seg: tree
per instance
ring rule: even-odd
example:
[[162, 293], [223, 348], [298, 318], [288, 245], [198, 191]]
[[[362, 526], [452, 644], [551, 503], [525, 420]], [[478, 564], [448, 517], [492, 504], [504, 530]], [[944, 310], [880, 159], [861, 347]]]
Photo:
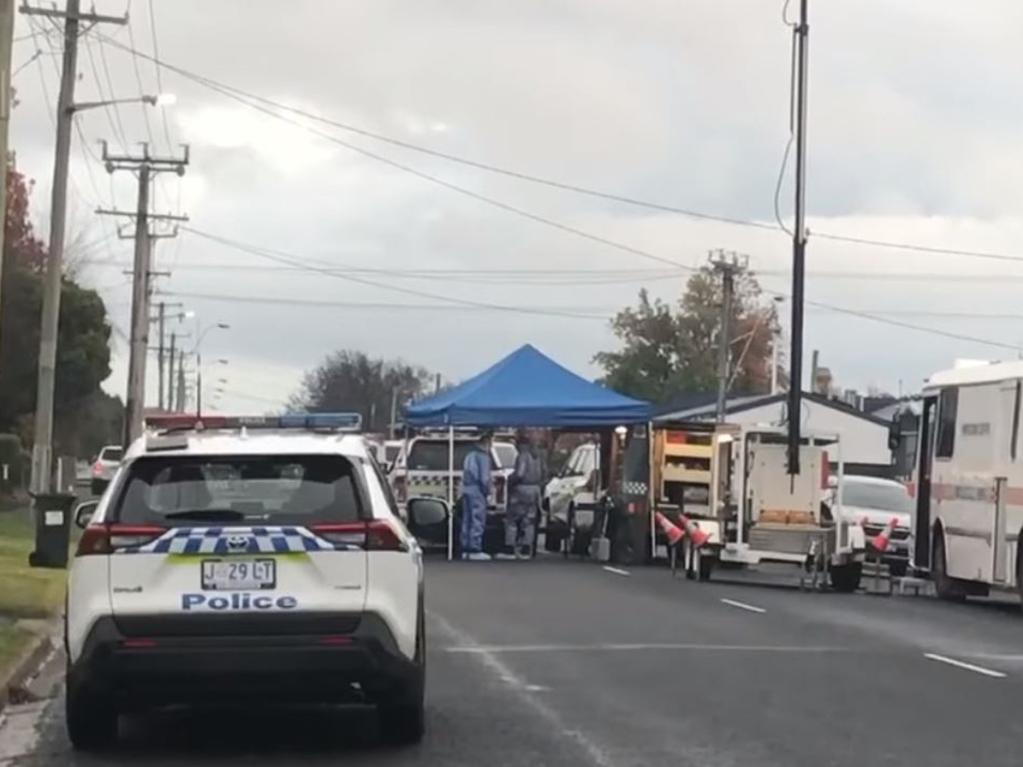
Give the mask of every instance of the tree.
[[289, 405], [292, 409], [311, 412], [350, 411], [362, 414], [364, 428], [369, 431], [385, 431], [390, 424], [392, 397], [397, 395], [397, 406], [426, 393], [432, 376], [423, 368], [410, 365], [400, 360], [373, 359], [359, 350], [341, 350], [328, 355], [320, 366], [305, 374], [300, 390], [291, 398]]
[[[8, 204], [5, 227], [2, 313], [0, 317], [0, 431], [17, 433], [26, 445], [31, 445], [36, 392], [45, 246], [35, 233], [29, 218], [30, 182], [12, 168], [8, 175]], [[110, 327], [103, 302], [96, 292], [82, 287], [66, 276], [63, 281], [58, 333], [55, 402], [55, 446], [57, 453], [84, 455], [94, 449], [95, 442], [109, 438], [109, 423], [99, 428], [96, 407], [109, 418], [119, 400], [108, 401], [99, 386], [110, 374]]]
[[[611, 321], [613, 331], [622, 344], [620, 350], [598, 353], [594, 359], [605, 371], [603, 383], [614, 390], [662, 404], [681, 392], [712, 391], [717, 388], [717, 361], [722, 295], [721, 279], [708, 267], [704, 267], [691, 276], [676, 307], [657, 299], [651, 302], [646, 290], [640, 291], [638, 307], [622, 309]], [[772, 329], [777, 321], [774, 307], [762, 302], [759, 284], [751, 274], [744, 272], [736, 278], [730, 330], [732, 364], [729, 389], [753, 393], [769, 390]]]

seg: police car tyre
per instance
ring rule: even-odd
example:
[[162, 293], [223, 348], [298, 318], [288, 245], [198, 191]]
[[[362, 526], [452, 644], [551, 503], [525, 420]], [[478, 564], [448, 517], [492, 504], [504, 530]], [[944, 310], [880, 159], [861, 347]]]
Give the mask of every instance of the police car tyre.
[[110, 701], [100, 696], [76, 689], [72, 686], [66, 691], [65, 704], [65, 719], [68, 736], [74, 748], [83, 751], [102, 751], [115, 745], [118, 733], [118, 713]]

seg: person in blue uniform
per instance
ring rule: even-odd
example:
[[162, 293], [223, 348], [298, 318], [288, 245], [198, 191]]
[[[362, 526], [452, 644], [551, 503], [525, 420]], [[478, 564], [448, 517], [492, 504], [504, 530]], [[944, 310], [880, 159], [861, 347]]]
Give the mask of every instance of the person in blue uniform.
[[460, 533], [462, 558], [475, 561], [486, 561], [492, 558], [483, 551], [483, 538], [486, 521], [488, 500], [492, 484], [491, 433], [484, 433], [465, 458], [462, 468], [462, 486], [463, 508]]

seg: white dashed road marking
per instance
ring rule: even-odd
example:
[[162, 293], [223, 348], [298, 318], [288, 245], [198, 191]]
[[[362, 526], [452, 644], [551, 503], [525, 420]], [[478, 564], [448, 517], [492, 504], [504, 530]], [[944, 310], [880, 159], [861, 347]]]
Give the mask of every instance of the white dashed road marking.
[[925, 653], [924, 657], [932, 660], [994, 678], [1004, 678], [1007, 676], [1005, 673], [951, 658], [933, 653]]
[[688, 651], [766, 653], [798, 653], [849, 652], [848, 648], [837, 646], [749, 645], [698, 644], [692, 643], [615, 643], [593, 644], [553, 644], [494, 645], [479, 645], [467, 644], [445, 647], [444, 652], [451, 653], [480, 654], [490, 656], [500, 654], [566, 652]]
[[624, 576], [630, 576], [631, 574], [629, 571], [610, 566], [603, 566], [603, 570], [617, 575]]
[[765, 609], [756, 606], [741, 602], [725, 598], [721, 598], [720, 601], [725, 604], [734, 607], [756, 613], [766, 613]]

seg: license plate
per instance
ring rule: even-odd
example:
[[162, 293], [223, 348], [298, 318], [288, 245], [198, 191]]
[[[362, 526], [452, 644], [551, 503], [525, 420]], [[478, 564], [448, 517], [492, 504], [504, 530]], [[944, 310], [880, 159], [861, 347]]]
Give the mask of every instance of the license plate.
[[206, 590], [254, 590], [273, 589], [276, 585], [276, 562], [272, 559], [231, 559], [208, 559], [202, 561], [202, 588]]

